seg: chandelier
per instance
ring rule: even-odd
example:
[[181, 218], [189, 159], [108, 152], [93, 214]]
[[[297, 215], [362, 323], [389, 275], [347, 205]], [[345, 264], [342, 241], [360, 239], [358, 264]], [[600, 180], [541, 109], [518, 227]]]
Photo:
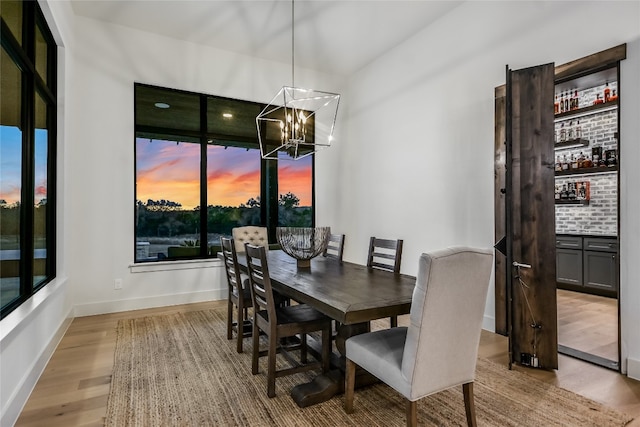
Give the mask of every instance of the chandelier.
[[294, 46], [294, 0], [292, 0], [292, 62], [292, 86], [283, 86], [280, 90], [256, 118], [257, 129], [262, 159], [298, 159], [308, 156], [321, 149], [330, 146], [332, 141], [340, 95], [333, 93], [295, 87]]

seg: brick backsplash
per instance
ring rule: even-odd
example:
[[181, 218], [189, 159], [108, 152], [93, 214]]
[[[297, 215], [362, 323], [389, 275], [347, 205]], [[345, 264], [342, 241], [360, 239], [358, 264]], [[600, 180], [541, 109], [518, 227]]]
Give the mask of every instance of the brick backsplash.
[[556, 184], [563, 185], [570, 181], [589, 181], [591, 197], [588, 205], [555, 205], [556, 234], [580, 234], [617, 235], [617, 172], [608, 173], [579, 175], [556, 177]]
[[[617, 203], [618, 175], [616, 171], [608, 173], [560, 176], [556, 178], [556, 184], [561, 186], [571, 181], [589, 181], [591, 198], [588, 205], [556, 205], [556, 233], [578, 234], [617, 235]], [[581, 153], [591, 158], [592, 147], [602, 147], [602, 151], [618, 148], [618, 142], [613, 135], [618, 129], [618, 111], [615, 109], [610, 111], [596, 112], [578, 118], [555, 123], [556, 134], [559, 135], [561, 126], [564, 122], [565, 128], [571, 121], [574, 128], [578, 121], [582, 130], [582, 138], [590, 141], [588, 146], [570, 149], [559, 150], [555, 151], [556, 159], [559, 155], [561, 160], [570, 159], [572, 155], [577, 158]], [[592, 105], [598, 93], [602, 95], [605, 85], [579, 92], [580, 102], [580, 107]], [[612, 91], [617, 88], [617, 82], [612, 82], [608, 84]]]

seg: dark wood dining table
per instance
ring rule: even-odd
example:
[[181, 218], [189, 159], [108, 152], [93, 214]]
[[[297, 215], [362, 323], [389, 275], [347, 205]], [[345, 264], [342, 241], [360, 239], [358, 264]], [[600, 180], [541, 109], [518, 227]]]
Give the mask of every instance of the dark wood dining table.
[[[370, 331], [370, 321], [409, 313], [416, 277], [374, 269], [361, 265], [318, 256], [312, 259], [310, 268], [298, 268], [296, 260], [281, 250], [268, 250], [267, 257], [270, 278], [274, 290], [300, 303], [308, 304], [341, 324], [335, 342], [339, 354], [333, 356], [332, 364], [336, 369], [328, 374], [319, 376], [310, 383], [298, 385], [292, 390], [291, 395], [298, 405], [304, 407], [327, 400], [334, 395], [343, 391], [344, 353], [344, 341], [351, 336]], [[246, 271], [247, 266], [245, 254], [238, 253], [239, 266]], [[358, 382], [362, 385], [373, 382], [365, 373], [360, 373]]]

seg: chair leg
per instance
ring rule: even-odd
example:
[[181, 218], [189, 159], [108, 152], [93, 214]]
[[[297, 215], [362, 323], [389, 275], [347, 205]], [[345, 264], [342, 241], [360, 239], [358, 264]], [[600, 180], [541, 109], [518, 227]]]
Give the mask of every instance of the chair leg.
[[243, 353], [244, 324], [245, 314], [243, 309], [239, 309], [237, 315], [237, 353]]
[[390, 326], [393, 328], [398, 326], [398, 321], [397, 316], [392, 316], [390, 319]]
[[474, 401], [473, 388], [473, 382], [463, 384], [463, 391], [467, 424], [470, 427], [476, 427], [476, 418]]
[[275, 397], [276, 393], [275, 391], [276, 369], [276, 360], [277, 344], [278, 338], [275, 336], [269, 336], [268, 339], [269, 342], [268, 355], [267, 390], [267, 394], [269, 398]]
[[258, 368], [259, 350], [260, 352], [259, 345], [259, 332], [255, 318], [254, 319], [252, 329], [252, 340], [253, 344], [252, 355], [252, 374], [258, 374]]
[[232, 334], [233, 314], [233, 304], [231, 300], [232, 299], [228, 299], [227, 320], [227, 339], [230, 340], [232, 339]]
[[344, 408], [346, 413], [350, 414], [353, 413], [353, 404], [354, 396], [355, 380], [356, 364], [348, 358], [346, 359], [345, 382], [345, 404]]
[[407, 427], [416, 427], [417, 425], [417, 401], [411, 401], [407, 400], [406, 411], [406, 423]]

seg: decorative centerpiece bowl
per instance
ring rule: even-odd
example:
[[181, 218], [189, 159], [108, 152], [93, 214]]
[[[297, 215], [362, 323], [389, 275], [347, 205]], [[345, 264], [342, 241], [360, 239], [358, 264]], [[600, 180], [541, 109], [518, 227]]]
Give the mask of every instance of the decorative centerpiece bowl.
[[326, 249], [330, 232], [330, 227], [276, 227], [276, 237], [283, 251], [297, 260], [297, 266], [300, 268], [309, 268], [311, 259], [321, 254]]

